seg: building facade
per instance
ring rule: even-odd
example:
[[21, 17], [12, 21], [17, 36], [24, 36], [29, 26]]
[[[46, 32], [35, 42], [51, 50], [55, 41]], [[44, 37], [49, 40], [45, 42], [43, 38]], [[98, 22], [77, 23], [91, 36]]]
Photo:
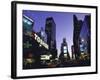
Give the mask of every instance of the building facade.
[[91, 27], [90, 23], [91, 25], [90, 20], [90, 15], [87, 15], [85, 16], [83, 21], [77, 19], [77, 18], [74, 14], [73, 19], [74, 24], [73, 37], [73, 41], [74, 51], [75, 57], [76, 59], [80, 59], [81, 55], [85, 54], [83, 53], [87, 54], [87, 52], [90, 56], [91, 51], [90, 53], [91, 49], [90, 51], [91, 39], [90, 41], [91, 37], [90, 25]]
[[91, 54], [90, 55], [91, 51], [91, 46], [90, 48], [91, 44], [91, 39], [90, 41], [91, 37], [91, 30], [90, 32], [91, 28], [89, 27], [91, 27], [90, 23], [91, 25], [90, 21], [90, 17], [91, 19], [90, 15], [86, 15], [83, 22], [82, 28], [80, 34], [80, 50], [81, 54], [87, 55], [85, 56], [89, 58]]
[[[48, 45], [45, 41], [44, 34], [43, 35], [42, 34], [40, 35], [36, 32], [34, 31], [36, 30], [33, 30], [34, 21], [32, 21], [29, 17], [25, 16], [23, 16], [23, 69], [28, 69], [41, 68], [42, 67], [41, 64], [41, 55], [43, 55], [47, 53], [48, 53], [48, 49], [49, 49]], [[42, 31], [44, 30], [40, 31], [41, 34], [41, 32], [45, 33]]]
[[56, 25], [53, 18], [52, 17], [48, 17], [46, 20], [45, 29], [45, 31], [47, 35], [47, 44], [49, 45], [49, 49], [54, 59], [55, 58], [57, 57], [56, 41]]
[[83, 22], [80, 20], [79, 21], [75, 15], [73, 17], [74, 26], [73, 35], [73, 40], [74, 48], [75, 58], [78, 59], [80, 55], [80, 53], [79, 40], [80, 34]]
[[61, 52], [59, 58], [61, 61], [62, 62], [67, 62], [65, 61], [70, 60], [70, 56], [68, 50], [68, 46], [66, 40], [66, 38], [63, 38], [63, 42], [61, 44]]

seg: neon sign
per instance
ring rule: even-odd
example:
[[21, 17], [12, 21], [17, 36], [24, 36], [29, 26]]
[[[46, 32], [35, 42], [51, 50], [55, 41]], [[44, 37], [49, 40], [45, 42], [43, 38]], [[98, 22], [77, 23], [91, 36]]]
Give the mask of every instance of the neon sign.
[[35, 39], [39, 44], [43, 46], [47, 49], [49, 49], [49, 46], [39, 37], [36, 33], [28, 32], [24, 34], [27, 35]]

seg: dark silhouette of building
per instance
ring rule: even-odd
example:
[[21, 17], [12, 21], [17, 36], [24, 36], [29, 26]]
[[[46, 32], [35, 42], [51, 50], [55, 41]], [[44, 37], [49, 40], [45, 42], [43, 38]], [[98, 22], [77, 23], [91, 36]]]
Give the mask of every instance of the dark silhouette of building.
[[75, 58], [78, 59], [80, 55], [80, 51], [79, 42], [80, 33], [82, 26], [83, 23], [80, 19], [79, 21], [75, 15], [73, 17], [74, 26], [73, 35], [73, 40], [74, 48]]
[[45, 29], [45, 31], [47, 35], [47, 44], [49, 45], [49, 49], [51, 53], [53, 56], [53, 58], [56, 58], [57, 56], [56, 41], [56, 25], [53, 18], [52, 17], [48, 17], [46, 20]]
[[59, 60], [60, 58], [61, 62], [65, 62], [65, 61], [70, 59], [70, 56], [68, 50], [68, 46], [66, 40], [66, 38], [63, 38], [63, 42], [61, 44], [61, 53], [59, 57]]
[[91, 19], [90, 15], [86, 15], [83, 22], [82, 28], [80, 34], [80, 51], [84, 53], [85, 54], [90, 56], [91, 51], [90, 53], [91, 50], [90, 46], [92, 45], [90, 44], [91, 42], [90, 38], [91, 40], [91, 33], [90, 29], [91, 25], [90, 26], [91, 22], [90, 24], [90, 17]]
[[90, 46], [91, 40], [90, 42], [91, 34], [90, 27], [91, 29], [90, 25], [91, 27], [90, 23], [91, 25], [90, 20], [90, 15], [86, 15], [83, 21], [77, 19], [77, 18], [74, 14], [73, 18], [74, 26], [73, 36], [73, 40], [74, 48], [75, 58], [78, 59], [79, 59], [82, 52], [82, 54], [85, 53], [90, 53]]

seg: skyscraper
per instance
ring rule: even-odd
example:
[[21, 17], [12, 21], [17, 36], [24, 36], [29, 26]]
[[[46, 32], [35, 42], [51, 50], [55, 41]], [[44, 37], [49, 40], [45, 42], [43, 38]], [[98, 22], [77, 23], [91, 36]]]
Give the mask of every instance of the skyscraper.
[[25, 15], [23, 15], [23, 30], [24, 32], [28, 31], [32, 31], [33, 30], [34, 20], [33, 20]]
[[[80, 40], [81, 46], [80, 50], [84, 50], [82, 52], [86, 53], [84, 54], [89, 54], [89, 56], [91, 52], [89, 51], [91, 51], [90, 48], [91, 43], [90, 45], [91, 42], [90, 37], [91, 39], [91, 35], [90, 26], [91, 28], [90, 21], [90, 15], [86, 15], [83, 22], [82, 28], [80, 34]], [[82, 48], [82, 46], [83, 46], [83, 47]]]
[[61, 53], [59, 57], [61, 61], [69, 60], [70, 58], [68, 50], [68, 46], [66, 40], [66, 38], [63, 38], [63, 42], [61, 44]]
[[48, 17], [46, 20], [45, 29], [45, 31], [47, 35], [47, 44], [49, 45], [49, 49], [54, 58], [57, 57], [57, 53], [56, 44], [56, 25], [53, 18], [52, 17]]
[[31, 33], [33, 29], [34, 21], [35, 20], [33, 20], [27, 16], [25, 15], [23, 15], [23, 56], [26, 57], [27, 57], [28, 53], [32, 53], [32, 39], [29, 39], [31, 38], [27, 35], [25, 34], [27, 33]]
[[46, 34], [44, 29], [42, 28], [41, 27], [40, 33], [41, 34], [39, 34], [33, 30], [34, 21], [27, 16], [23, 16], [23, 69], [32, 69], [42, 67], [40, 66], [41, 60], [40, 62], [41, 55], [46, 54], [48, 50], [48, 46], [46, 42], [45, 43]]
[[78, 59], [80, 55], [80, 49], [79, 45], [80, 33], [82, 26], [83, 23], [80, 19], [79, 21], [75, 15], [73, 17], [74, 27], [73, 36], [73, 40], [74, 48], [75, 58]]
[[78, 60], [82, 52], [82, 54], [86, 53], [85, 54], [89, 53], [90, 56], [90, 42], [91, 44], [90, 37], [91, 39], [90, 33], [91, 35], [90, 26], [91, 28], [90, 23], [90, 15], [87, 15], [85, 16], [83, 21], [77, 19], [77, 18], [74, 14], [73, 19], [74, 25], [73, 38], [74, 50], [76, 60], [77, 58]]

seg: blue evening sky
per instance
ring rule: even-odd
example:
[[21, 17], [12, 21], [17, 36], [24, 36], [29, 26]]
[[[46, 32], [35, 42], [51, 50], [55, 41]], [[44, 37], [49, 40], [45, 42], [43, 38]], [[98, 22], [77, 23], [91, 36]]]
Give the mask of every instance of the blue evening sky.
[[53, 17], [54, 20], [56, 24], [56, 40], [58, 52], [58, 56], [60, 53], [60, 49], [63, 38], [66, 38], [66, 41], [68, 45], [68, 49], [71, 56], [71, 45], [73, 45], [73, 27], [74, 29], [73, 20], [73, 15], [76, 15], [79, 20], [84, 20], [84, 16], [89, 14], [85, 13], [76, 13], [62, 12], [53, 12], [49, 11], [51, 12], [43, 11], [35, 11], [27, 10], [23, 10], [23, 14], [29, 17], [34, 20], [35, 24], [34, 23], [33, 29], [37, 32], [39, 32], [41, 28], [41, 27], [45, 28], [45, 24], [47, 16], [48, 17]]

